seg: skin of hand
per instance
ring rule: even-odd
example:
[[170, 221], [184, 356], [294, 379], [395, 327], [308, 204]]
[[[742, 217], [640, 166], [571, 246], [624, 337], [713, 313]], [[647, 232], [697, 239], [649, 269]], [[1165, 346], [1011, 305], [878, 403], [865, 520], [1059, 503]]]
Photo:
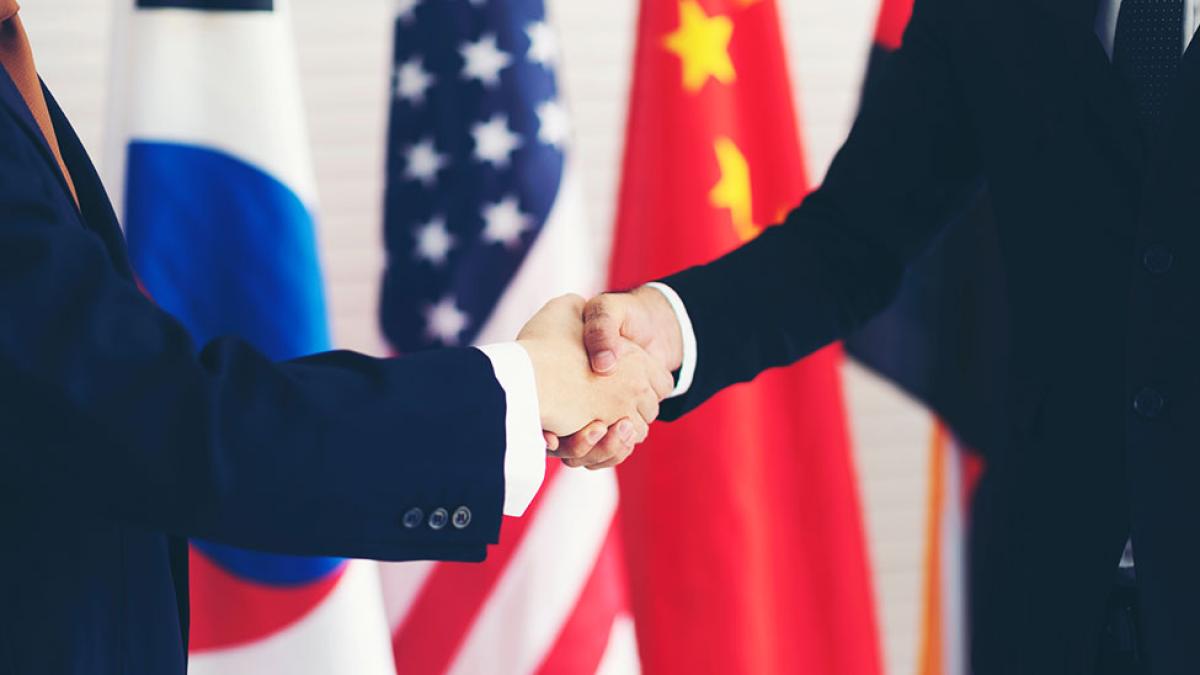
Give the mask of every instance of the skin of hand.
[[526, 349], [533, 364], [543, 428], [549, 434], [559, 436], [573, 434], [595, 421], [614, 427], [615, 434], [639, 443], [648, 432], [648, 426], [658, 415], [659, 402], [673, 387], [672, 377], [659, 361], [634, 344], [621, 345], [622, 358], [610, 371], [600, 376], [591, 370], [583, 338], [583, 319], [584, 299], [573, 294], [550, 300], [522, 329], [516, 340]]
[[[677, 370], [682, 364], [682, 334], [675, 313], [664, 295], [653, 288], [642, 287], [630, 292], [603, 294], [587, 302], [584, 308], [584, 342], [593, 372], [602, 375], [610, 374], [627, 350], [639, 346], [669, 371]], [[631, 434], [621, 424], [609, 425], [594, 421], [575, 435], [559, 438], [547, 433], [547, 446], [552, 456], [560, 457], [567, 466], [599, 469], [618, 465], [631, 454], [636, 444], [630, 440]]]
[[584, 342], [593, 370], [600, 375], [610, 372], [626, 349], [633, 345], [640, 347], [657, 359], [670, 372], [681, 368], [683, 358], [682, 333], [674, 311], [664, 295], [653, 288], [643, 286], [630, 292], [601, 294], [586, 303], [584, 309]]

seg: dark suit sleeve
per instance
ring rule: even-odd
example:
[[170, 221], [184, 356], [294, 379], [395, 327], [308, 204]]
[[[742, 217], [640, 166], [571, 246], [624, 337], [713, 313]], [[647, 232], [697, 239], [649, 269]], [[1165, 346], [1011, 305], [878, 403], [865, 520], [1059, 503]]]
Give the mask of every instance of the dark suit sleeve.
[[937, 0], [918, 0], [902, 46], [863, 106], [848, 138], [832, 164], [824, 183], [779, 225], [768, 229], [755, 240], [709, 264], [692, 268], [662, 280], [680, 295], [692, 321], [699, 347], [695, 379], [687, 394], [664, 402], [662, 417], [674, 420], [727, 386], [752, 379], [766, 368], [788, 364], [840, 338], [886, 306], [896, 292], [907, 263], [926, 246], [939, 228], [978, 186], [979, 165], [969, 113], [961, 97], [960, 76], [948, 52], [947, 38], [954, 30]]
[[[181, 325], [156, 307], [116, 271], [102, 242], [75, 220], [64, 218], [44, 180], [28, 163], [41, 160], [16, 144], [0, 149], [0, 463], [0, 490], [7, 504], [79, 518], [105, 520], [275, 552], [398, 559], [425, 558], [479, 560], [498, 535], [504, 491], [505, 397], [485, 356], [475, 349], [446, 350], [388, 360], [339, 351], [275, 365], [240, 340], [219, 339], [198, 352]], [[410, 508], [455, 510], [465, 505], [474, 516], [466, 528], [403, 527], [403, 516]]]

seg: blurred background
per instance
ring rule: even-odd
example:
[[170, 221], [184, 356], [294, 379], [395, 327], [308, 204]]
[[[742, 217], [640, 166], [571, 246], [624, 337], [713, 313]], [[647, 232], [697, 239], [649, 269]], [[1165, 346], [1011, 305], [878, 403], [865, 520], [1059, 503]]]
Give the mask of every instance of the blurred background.
[[[394, 2], [386, 0], [292, 0], [290, 18], [318, 192], [317, 233], [334, 345], [375, 354], [387, 353], [378, 318], [380, 279], [385, 261], [382, 234], [389, 102], [392, 94]], [[847, 359], [842, 371], [875, 600], [884, 671], [893, 675], [917, 673], [921, 650], [930, 449], [933, 426], [929, 413], [881, 379]], [[636, 0], [546, 0], [546, 12], [560, 39], [559, 84], [573, 123], [573, 152], [582, 182], [590, 238], [606, 251], [614, 222], [638, 12]], [[777, 0], [799, 125], [801, 146], [813, 186], [818, 184], [856, 112], [880, 9], [879, 0]], [[114, 22], [113, 4], [94, 0], [30, 0], [21, 9], [41, 72], [99, 167], [112, 165], [104, 155]]]

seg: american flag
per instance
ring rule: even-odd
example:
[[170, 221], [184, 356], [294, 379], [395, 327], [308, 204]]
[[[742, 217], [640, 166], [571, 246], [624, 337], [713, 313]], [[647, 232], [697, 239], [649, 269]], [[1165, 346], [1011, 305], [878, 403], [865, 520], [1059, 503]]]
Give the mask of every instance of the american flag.
[[468, 343], [477, 337], [544, 226], [559, 193], [569, 129], [567, 115], [558, 98], [554, 67], [559, 49], [540, 0], [489, 2], [481, 0], [400, 0], [395, 29], [394, 97], [389, 126], [388, 180], [385, 215], [389, 259], [383, 292], [383, 326], [390, 343], [400, 351]]
[[[568, 117], [560, 101], [555, 75], [560, 51], [540, 0], [398, 0], [396, 21], [385, 213], [387, 260], [381, 312], [384, 331], [394, 349], [404, 353], [429, 347], [512, 340], [523, 323], [549, 298], [565, 292], [592, 293], [602, 288], [608, 247], [586, 226], [579, 187], [572, 168]], [[552, 463], [540, 493], [522, 518], [505, 518], [500, 541], [483, 564], [411, 563], [383, 565], [382, 578], [397, 672], [412, 675], [440, 673], [552, 673], [556, 674], [637, 673], [639, 668], [617, 525], [618, 490], [613, 472], [567, 471]]]

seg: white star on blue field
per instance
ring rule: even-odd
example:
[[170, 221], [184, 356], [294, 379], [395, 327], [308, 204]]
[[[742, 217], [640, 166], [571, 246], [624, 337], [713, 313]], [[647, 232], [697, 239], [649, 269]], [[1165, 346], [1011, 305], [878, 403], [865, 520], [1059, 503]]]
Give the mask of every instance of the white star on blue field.
[[385, 211], [385, 236], [388, 255], [381, 312], [384, 331], [393, 347], [402, 352], [470, 343], [477, 335], [541, 231], [557, 195], [570, 133], [569, 119], [559, 99], [554, 70], [560, 53], [555, 33], [545, 21], [541, 0], [397, 0]]

